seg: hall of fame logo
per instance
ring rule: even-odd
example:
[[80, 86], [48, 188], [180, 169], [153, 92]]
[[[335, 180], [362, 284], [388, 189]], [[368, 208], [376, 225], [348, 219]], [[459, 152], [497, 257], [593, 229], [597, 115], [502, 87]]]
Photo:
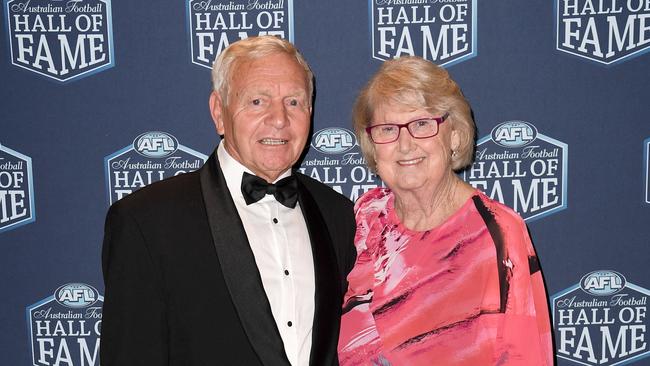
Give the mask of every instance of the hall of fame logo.
[[646, 334], [648, 330], [647, 303], [650, 292], [646, 289], [631, 283], [619, 272], [611, 270], [597, 270], [583, 276], [580, 282], [552, 296], [552, 310], [557, 357], [583, 365], [604, 365], [609, 366], [633, 363], [650, 355]]
[[33, 366], [52, 366], [57, 365], [78, 366], [99, 366], [99, 352], [101, 331], [103, 296], [92, 286], [82, 283], [69, 283], [60, 287], [50, 296], [26, 308]]
[[407, 55], [414, 56], [419, 56], [442, 66], [449, 66], [476, 56], [477, 6], [477, 0], [456, 0], [452, 1], [438, 0], [369, 0], [372, 50], [372, 57], [379, 60], [385, 60]]
[[557, 50], [605, 65], [612, 65], [640, 55], [650, 50], [650, 32], [648, 31], [650, 22], [650, 2], [643, 0], [555, 0], [556, 44]]
[[353, 132], [347, 129], [339, 127], [330, 127], [317, 131], [312, 137], [311, 148], [299, 168], [300, 172], [324, 183], [353, 201], [366, 192], [372, 189], [383, 185], [379, 177], [370, 171], [366, 166], [366, 162], [361, 153]]
[[476, 149], [475, 162], [463, 172], [463, 179], [476, 188], [484, 192], [490, 197], [512, 208], [529, 222], [566, 208], [568, 149], [569, 145], [539, 133], [533, 124], [523, 121], [507, 121], [496, 126], [489, 135], [478, 140]]
[[4, 0], [5, 20], [12, 64], [19, 67], [60, 82], [67, 82], [88, 76], [114, 66], [111, 6], [110, 0]]
[[187, 172], [193, 171], [201, 167], [208, 157], [201, 153], [180, 144], [174, 136], [165, 132], [153, 131], [143, 133], [135, 138], [132, 144], [123, 148], [116, 152], [105, 157], [104, 161], [108, 200], [109, 205], [138, 189], [157, 181]]
[[35, 221], [34, 196], [34, 189], [31, 158], [27, 156], [0, 144], [0, 232], [10, 230]]
[[293, 10], [293, 0], [186, 0], [187, 23], [192, 63], [208, 68], [212, 68], [212, 64], [215, 59], [229, 44], [252, 36], [269, 35], [275, 35], [293, 42], [294, 33]]
[[643, 142], [643, 168], [645, 171], [644, 184], [645, 182], [645, 202], [650, 204], [650, 136]]

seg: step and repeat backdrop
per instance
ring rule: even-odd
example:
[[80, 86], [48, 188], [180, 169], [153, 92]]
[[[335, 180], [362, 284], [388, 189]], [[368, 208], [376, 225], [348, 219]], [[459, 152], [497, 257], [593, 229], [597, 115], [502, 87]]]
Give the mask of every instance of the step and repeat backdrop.
[[[211, 62], [227, 45], [241, 38], [268, 33], [292, 40], [310, 62], [317, 80], [311, 145], [298, 169], [354, 200], [382, 182], [366, 168], [351, 127], [351, 106], [358, 91], [384, 60], [403, 55], [418, 55], [445, 67], [460, 84], [472, 106], [478, 130], [475, 164], [460, 174], [469, 183], [516, 210], [527, 221], [544, 272], [553, 319], [555, 347], [558, 365], [649, 365], [650, 226], [650, 0], [549, 0], [545, 1], [417, 0], [294, 1], [290, 0], [181, 0], [160, 2], [96, 0], [3, 0], [0, 55], [0, 347], [3, 365], [98, 365], [103, 299], [100, 253], [105, 213], [110, 204], [147, 184], [200, 168], [219, 141], [208, 111]], [[188, 301], [201, 294], [187, 293]]]

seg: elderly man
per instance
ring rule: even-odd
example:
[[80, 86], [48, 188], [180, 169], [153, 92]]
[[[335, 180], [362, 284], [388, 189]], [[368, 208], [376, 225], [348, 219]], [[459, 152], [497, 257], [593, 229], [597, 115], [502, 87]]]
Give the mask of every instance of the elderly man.
[[103, 269], [106, 288], [100, 353], [102, 366], [153, 365], [335, 365], [342, 295], [346, 288], [346, 276], [354, 262], [354, 221], [351, 202], [321, 183], [291, 170], [304, 149], [308, 138], [312, 106], [313, 76], [304, 59], [290, 43], [275, 37], [267, 36], [246, 39], [232, 44], [215, 61], [213, 71], [214, 90], [210, 98], [210, 109], [217, 130], [224, 138], [211, 157], [200, 170], [150, 185], [111, 206], [107, 216], [103, 252]]

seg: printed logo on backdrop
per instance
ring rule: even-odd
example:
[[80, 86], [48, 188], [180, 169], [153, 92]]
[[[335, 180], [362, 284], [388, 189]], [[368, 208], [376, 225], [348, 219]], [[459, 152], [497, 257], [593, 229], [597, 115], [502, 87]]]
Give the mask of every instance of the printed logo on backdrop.
[[328, 185], [335, 190], [354, 201], [364, 193], [372, 189], [383, 185], [380, 179], [366, 167], [366, 162], [361, 153], [353, 132], [347, 129], [338, 127], [329, 127], [316, 132], [312, 137], [311, 147], [299, 168], [300, 172]]
[[35, 73], [60, 82], [67, 82], [88, 76], [114, 66], [111, 6], [110, 0], [4, 0], [4, 6], [12, 64]]
[[192, 63], [211, 69], [214, 60], [229, 44], [252, 36], [267, 35], [275, 35], [293, 42], [293, 25], [293, 0], [187, 0], [187, 23], [191, 51]]
[[476, 56], [477, 6], [477, 0], [369, 0], [371, 31], [372, 53], [373, 58], [380, 60], [386, 60], [406, 55], [419, 56], [442, 66], [449, 66]]
[[643, 164], [645, 172], [645, 202], [650, 204], [650, 138], [647, 138], [643, 143]]
[[152, 131], [137, 136], [131, 144], [105, 157], [104, 161], [109, 205], [138, 189], [157, 181], [174, 176], [200, 168], [207, 159], [206, 155], [180, 144], [174, 136], [166, 132]]
[[541, 134], [533, 124], [523, 121], [506, 121], [496, 126], [489, 136], [482, 137], [477, 143], [475, 162], [463, 172], [463, 179], [473, 186], [484, 192], [490, 197], [512, 208], [528, 221], [540, 218], [566, 208], [568, 145], [557, 140]]
[[552, 306], [556, 348], [556, 356], [583, 365], [598, 365], [609, 366], [633, 363], [650, 355], [648, 344], [648, 329], [650, 322], [647, 316], [649, 291], [628, 281], [623, 274], [612, 270], [597, 270], [584, 275], [578, 283], [552, 296]]
[[83, 283], [69, 283], [60, 287], [50, 296], [26, 308], [33, 366], [65, 365], [70, 366], [84, 365], [91, 366], [99, 366], [99, 353], [102, 317], [102, 308], [104, 299], [94, 287]]
[[650, 33], [647, 28], [650, 23], [650, 2], [643, 0], [555, 0], [556, 14], [556, 46], [557, 50], [605, 65], [612, 65], [640, 55], [650, 50]]
[[31, 158], [27, 156], [0, 144], [0, 232], [10, 230], [35, 221], [34, 198], [34, 189]]

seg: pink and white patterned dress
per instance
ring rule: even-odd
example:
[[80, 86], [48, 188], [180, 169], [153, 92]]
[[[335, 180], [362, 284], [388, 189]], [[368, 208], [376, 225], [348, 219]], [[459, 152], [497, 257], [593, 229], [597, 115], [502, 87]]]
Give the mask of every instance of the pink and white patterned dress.
[[338, 350], [340, 365], [390, 365], [394, 366], [441, 365], [553, 365], [553, 359], [548, 308], [545, 290], [536, 255], [523, 220], [512, 210], [477, 191], [462, 207], [438, 227], [425, 231], [413, 231], [403, 226], [394, 210], [394, 195], [390, 189], [377, 188], [362, 196], [355, 205], [357, 228], [355, 243], [357, 254], [355, 266], [348, 276], [349, 285], [344, 301]]

